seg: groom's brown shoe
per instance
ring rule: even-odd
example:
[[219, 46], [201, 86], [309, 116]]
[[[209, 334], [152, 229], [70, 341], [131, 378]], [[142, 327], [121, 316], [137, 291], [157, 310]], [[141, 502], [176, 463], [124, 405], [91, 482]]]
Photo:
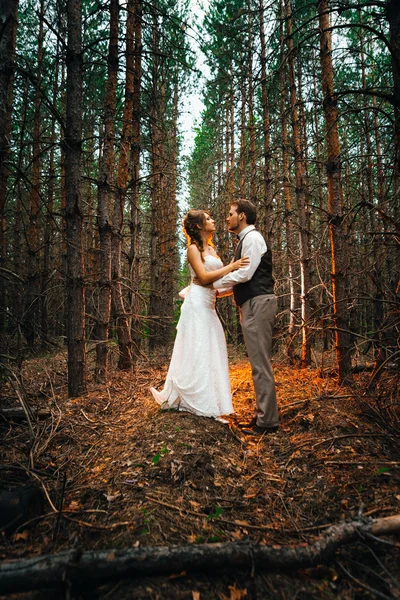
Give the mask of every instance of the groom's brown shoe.
[[237, 425], [238, 428], [243, 429], [251, 428], [255, 426], [256, 426], [256, 417], [253, 417], [251, 421], [249, 422], [243, 423], [245, 422], [239, 422]]
[[277, 432], [279, 428], [278, 426], [270, 427], [265, 427], [259, 426], [256, 424], [253, 426], [248, 428], [244, 428], [241, 430], [243, 434], [250, 435], [258, 435], [260, 436], [265, 434], [269, 434]]

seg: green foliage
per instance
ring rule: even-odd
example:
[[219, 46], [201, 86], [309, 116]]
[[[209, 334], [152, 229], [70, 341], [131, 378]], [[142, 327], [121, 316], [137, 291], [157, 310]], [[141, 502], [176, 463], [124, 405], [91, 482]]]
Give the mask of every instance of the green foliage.
[[161, 448], [152, 459], [152, 461], [153, 465], [157, 465], [163, 455], [169, 454], [170, 451], [169, 450], [166, 446], [162, 446]]
[[220, 506], [218, 505], [216, 505], [215, 510], [214, 512], [209, 515], [208, 514], [207, 521], [208, 522], [212, 520], [214, 520], [213, 521], [218, 519], [222, 513], [222, 510]]

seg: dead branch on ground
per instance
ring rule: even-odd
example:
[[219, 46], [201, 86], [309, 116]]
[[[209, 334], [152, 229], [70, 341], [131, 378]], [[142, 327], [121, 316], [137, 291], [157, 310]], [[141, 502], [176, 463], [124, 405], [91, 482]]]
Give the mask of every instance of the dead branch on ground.
[[278, 569], [291, 569], [311, 567], [320, 564], [330, 558], [341, 545], [348, 544], [368, 535], [379, 536], [400, 533], [400, 514], [374, 520], [358, 520], [332, 526], [311, 544], [288, 547], [273, 547], [251, 543], [225, 543], [190, 545], [183, 546], [131, 548], [125, 550], [81, 551], [76, 549], [53, 555], [48, 555], [19, 560], [4, 561], [0, 565], [0, 588], [3, 593], [17, 592], [35, 589], [58, 587], [66, 582], [70, 585], [79, 584], [98, 584], [114, 579], [190, 571], [220, 571], [224, 569], [256, 569], [270, 571]]

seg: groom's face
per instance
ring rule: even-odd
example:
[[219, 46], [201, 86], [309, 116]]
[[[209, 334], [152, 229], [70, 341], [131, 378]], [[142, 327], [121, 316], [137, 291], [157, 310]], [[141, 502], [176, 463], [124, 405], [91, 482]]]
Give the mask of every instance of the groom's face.
[[228, 230], [234, 233], [236, 233], [240, 230], [242, 222], [240, 218], [240, 216], [237, 211], [237, 206], [235, 205], [231, 205], [229, 213], [227, 217], [227, 224]]

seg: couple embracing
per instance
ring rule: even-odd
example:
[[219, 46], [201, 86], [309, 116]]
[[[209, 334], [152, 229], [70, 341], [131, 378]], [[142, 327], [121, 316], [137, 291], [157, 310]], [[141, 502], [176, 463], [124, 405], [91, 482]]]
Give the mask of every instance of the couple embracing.
[[183, 220], [183, 228], [188, 240], [187, 258], [191, 275], [191, 284], [183, 293], [184, 298], [171, 360], [164, 388], [161, 392], [151, 388], [154, 398], [164, 409], [173, 408], [224, 421], [221, 416], [233, 413], [226, 343], [221, 323], [215, 311], [215, 296], [233, 295], [240, 312], [240, 319], [245, 343], [251, 366], [256, 398], [255, 414], [248, 423], [239, 424], [245, 434], [256, 435], [273, 432], [278, 429], [278, 412], [273, 371], [270, 360], [273, 328], [277, 306], [274, 290], [271, 253], [262, 235], [255, 229], [256, 207], [249, 200], [239, 199], [231, 204], [227, 220], [228, 230], [239, 237], [233, 261], [224, 267], [214, 249], [211, 240], [216, 227], [214, 221], [205, 210], [190, 210]]

